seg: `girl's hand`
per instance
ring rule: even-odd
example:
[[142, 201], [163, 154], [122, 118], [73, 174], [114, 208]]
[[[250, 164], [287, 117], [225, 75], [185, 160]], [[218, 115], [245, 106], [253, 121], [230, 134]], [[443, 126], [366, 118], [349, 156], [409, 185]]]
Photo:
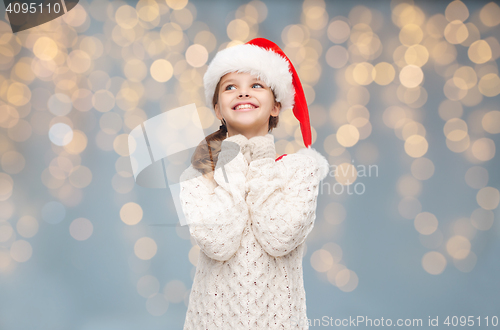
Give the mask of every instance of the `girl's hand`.
[[249, 139], [249, 142], [251, 150], [251, 160], [253, 161], [259, 159], [269, 158], [276, 159], [276, 151], [274, 141], [274, 136], [268, 133], [264, 136], [255, 136]]
[[226, 148], [233, 149], [230, 147], [234, 147], [234, 144], [227, 143], [223, 143], [226, 141], [236, 143], [240, 148], [240, 150], [245, 157], [248, 163], [252, 162], [251, 161], [251, 153], [249, 140], [243, 135], [242, 134], [238, 134], [227, 138], [223, 141], [221, 148], [221, 154], [223, 150], [224, 149], [228, 149]]

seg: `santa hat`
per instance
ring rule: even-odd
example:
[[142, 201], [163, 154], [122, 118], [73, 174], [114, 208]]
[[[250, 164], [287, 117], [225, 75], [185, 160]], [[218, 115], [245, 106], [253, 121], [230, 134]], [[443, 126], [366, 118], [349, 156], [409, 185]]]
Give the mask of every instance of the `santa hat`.
[[300, 80], [292, 63], [282, 50], [276, 44], [269, 40], [264, 38], [255, 38], [244, 44], [227, 48], [218, 52], [208, 67], [203, 79], [204, 81], [206, 101], [209, 107], [213, 109], [212, 102], [216, 87], [223, 75], [232, 72], [246, 72], [256, 76], [263, 80], [274, 92], [276, 96], [276, 101], [281, 103], [281, 110], [292, 109], [295, 116], [299, 121], [305, 147], [310, 147], [312, 140], [308, 109], [303, 89]]

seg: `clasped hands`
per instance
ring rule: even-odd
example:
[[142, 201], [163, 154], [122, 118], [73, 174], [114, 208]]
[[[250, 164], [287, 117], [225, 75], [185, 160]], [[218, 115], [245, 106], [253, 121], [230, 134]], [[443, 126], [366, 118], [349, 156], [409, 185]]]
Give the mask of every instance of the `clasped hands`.
[[268, 133], [264, 136], [255, 136], [249, 139], [247, 139], [244, 135], [240, 134], [234, 135], [225, 139], [224, 141], [228, 141], [233, 142], [239, 145], [242, 153], [245, 157], [248, 163], [257, 159], [270, 158], [274, 159], [276, 156], [276, 151], [274, 143], [274, 136]]

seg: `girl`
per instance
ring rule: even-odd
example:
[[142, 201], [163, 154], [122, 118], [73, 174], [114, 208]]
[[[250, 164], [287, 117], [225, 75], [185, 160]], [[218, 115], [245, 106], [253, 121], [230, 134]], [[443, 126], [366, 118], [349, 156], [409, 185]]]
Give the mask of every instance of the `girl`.
[[[201, 248], [183, 330], [215, 329], [308, 329], [302, 266], [304, 242], [314, 224], [319, 183], [328, 173], [328, 161], [319, 153], [310, 147], [311, 136], [307, 106], [300, 81], [290, 61], [277, 45], [264, 38], [256, 38], [245, 44], [228, 48], [217, 53], [207, 70], [204, 79], [207, 101], [222, 122], [220, 129], [206, 138], [207, 144], [200, 144], [193, 156], [192, 165], [182, 173], [180, 197], [183, 211], [188, 221], [190, 233]], [[299, 121], [306, 147], [293, 154], [277, 156], [273, 136], [269, 132], [277, 126], [280, 110], [292, 108]]]

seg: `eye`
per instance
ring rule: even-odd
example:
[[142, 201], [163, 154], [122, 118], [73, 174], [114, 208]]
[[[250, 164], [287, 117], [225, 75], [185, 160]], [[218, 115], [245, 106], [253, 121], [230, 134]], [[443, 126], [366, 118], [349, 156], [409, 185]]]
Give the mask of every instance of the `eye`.
[[229, 87], [234, 87], [234, 85], [227, 85], [225, 89], [226, 90], [228, 90]]
[[263, 86], [261, 84], [257, 83], [255, 83], [252, 87], [256, 85], [257, 85], [263, 88]]

